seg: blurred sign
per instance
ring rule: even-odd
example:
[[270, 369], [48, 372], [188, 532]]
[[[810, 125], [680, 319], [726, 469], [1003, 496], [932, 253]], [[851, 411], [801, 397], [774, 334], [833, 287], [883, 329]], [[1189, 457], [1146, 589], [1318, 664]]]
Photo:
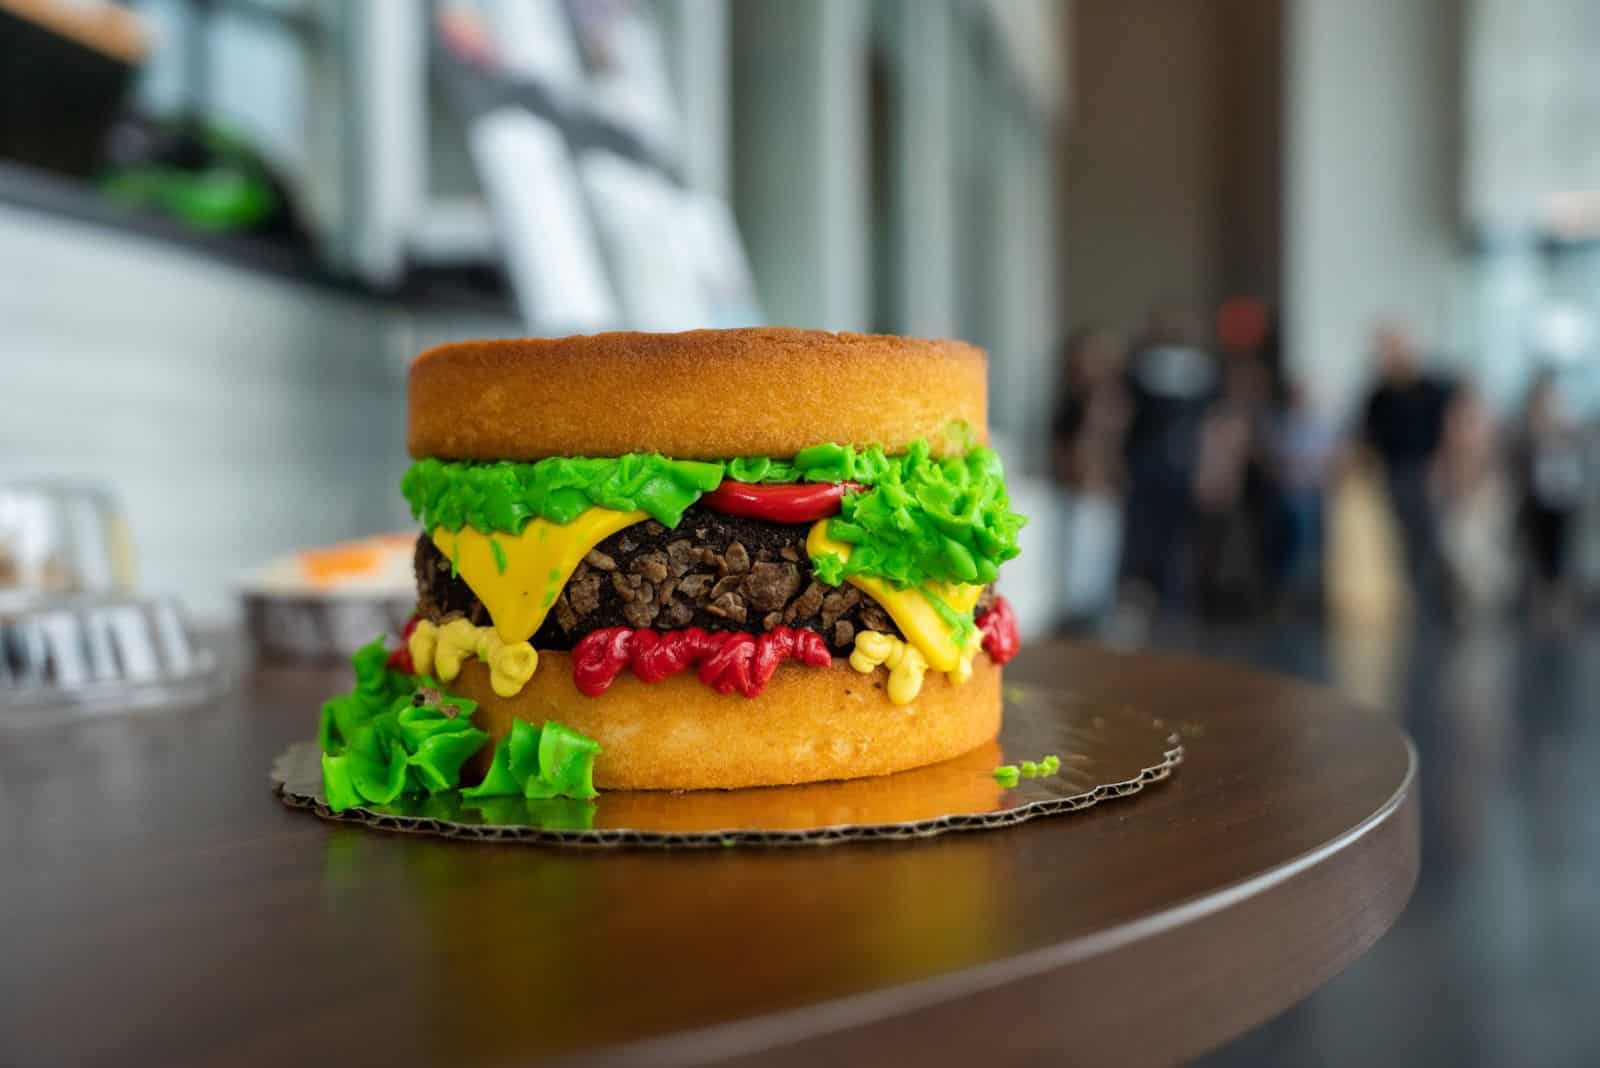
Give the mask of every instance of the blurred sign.
[[468, 143], [498, 227], [502, 249], [523, 320], [551, 333], [586, 332], [616, 325], [620, 317], [584, 208], [581, 191], [565, 139], [551, 122], [514, 107], [504, 107], [471, 120]]
[[630, 325], [644, 330], [669, 330], [750, 325], [760, 320], [748, 266], [731, 213], [720, 200], [679, 188], [654, 169], [599, 148], [581, 154], [578, 166]]
[[552, 0], [513, 9], [492, 0], [452, 0], [435, 22], [445, 48], [443, 74], [462, 119], [521, 312], [533, 333], [549, 334], [624, 327], [662, 331], [757, 324], [762, 319], [749, 265], [731, 210], [718, 198], [685, 187], [679, 171], [681, 128], [668, 81], [659, 30], [645, 7], [635, 3], [576, 0], [564, 6]]
[[655, 23], [637, 4], [623, 0], [568, 0], [588, 74], [588, 99], [596, 113], [623, 127], [661, 153], [676, 161], [681, 137], [677, 107], [673, 99], [662, 42]]

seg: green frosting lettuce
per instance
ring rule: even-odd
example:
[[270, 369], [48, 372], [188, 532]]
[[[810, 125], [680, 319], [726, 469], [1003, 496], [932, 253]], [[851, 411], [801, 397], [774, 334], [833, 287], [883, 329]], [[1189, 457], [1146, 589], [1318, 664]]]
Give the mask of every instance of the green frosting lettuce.
[[934, 460], [926, 441], [917, 441], [902, 455], [889, 456], [880, 448], [821, 443], [803, 450], [790, 462], [750, 456], [723, 462], [679, 461], [652, 454], [633, 454], [613, 459], [553, 458], [530, 463], [458, 463], [427, 459], [415, 462], [402, 481], [402, 491], [424, 527], [518, 534], [531, 517], [567, 524], [592, 506], [644, 512], [668, 527], [676, 527], [687, 508], [724, 478], [753, 483], [854, 481], [864, 488], [843, 498], [840, 515], [829, 522], [829, 535], [853, 547], [848, 561], [827, 552], [812, 560], [819, 579], [833, 586], [854, 575], [877, 577], [901, 589], [931, 580], [985, 584], [993, 581], [1001, 563], [1018, 555], [1017, 535], [1026, 519], [1011, 510], [1000, 459], [987, 447], [969, 447], [962, 455]]
[[814, 573], [818, 579], [828, 585], [839, 586], [844, 580], [844, 560], [839, 554], [832, 552], [822, 552], [812, 555], [811, 559]]
[[940, 597], [924, 588], [918, 591], [923, 598], [952, 632], [959, 644], [965, 646], [975, 630], [975, 623], [971, 612], [965, 613], [958, 612]]
[[462, 790], [462, 797], [472, 799], [501, 796], [521, 796], [530, 800], [546, 800], [556, 798], [590, 799], [598, 796], [592, 783], [593, 758], [601, 751], [598, 744], [585, 736], [554, 722], [546, 722], [542, 728], [517, 719], [513, 722], [510, 733], [496, 746], [489, 771], [480, 785]]
[[[1024, 760], [1019, 763], [1020, 778], [1028, 778], [1049, 777], [1058, 773], [1061, 766], [1061, 758], [1055, 754], [1048, 754], [1035, 761]], [[996, 768], [997, 773], [1003, 769]]]
[[[359, 805], [388, 805], [403, 796], [434, 795], [459, 788], [461, 767], [487, 743], [488, 735], [471, 724], [475, 702], [445, 694], [436, 680], [391, 670], [381, 638], [358, 650], [352, 659], [356, 680], [352, 692], [329, 699], [322, 707], [319, 735], [325, 798], [335, 813]], [[533, 799], [571, 798], [582, 800], [597, 796], [592, 783], [593, 759], [600, 747], [592, 740], [558, 724], [548, 722], [541, 730], [518, 722], [511, 735], [496, 748], [490, 777], [461, 795], [479, 798], [513, 794]], [[524, 747], [532, 737], [532, 763], [511, 761], [519, 731]]]
[[653, 454], [632, 454], [617, 458], [551, 458], [530, 463], [506, 462], [476, 464], [424, 459], [412, 464], [400, 486], [414, 514], [429, 531], [441, 526], [454, 533], [467, 525], [484, 532], [520, 533], [528, 520], [539, 517], [559, 524], [569, 523], [595, 505], [625, 512], [642, 511], [666, 525], [676, 526], [685, 510], [705, 492], [715, 488], [723, 476], [723, 464], [672, 460]]
[[800, 480], [800, 475], [794, 464], [763, 457], [748, 457], [731, 460], [726, 464], [725, 476], [737, 482], [750, 483], [772, 482], [779, 483], [792, 482]]
[[[814, 560], [819, 579], [832, 584], [856, 574], [879, 578], [903, 589], [931, 580], [982, 585], [995, 581], [1000, 564], [1018, 555], [1017, 535], [1027, 519], [1011, 509], [1000, 459], [992, 450], [977, 446], [958, 458], [933, 459], [925, 442], [915, 442], [905, 455], [883, 458], [884, 468], [877, 470], [862, 492], [844, 496], [839, 516], [829, 522], [828, 533], [833, 539], [853, 546], [849, 559], [827, 567]], [[864, 452], [840, 465], [859, 464]], [[868, 457], [868, 466], [876, 464], [879, 457]]]
[[896, 460], [877, 447], [859, 449], [854, 446], [824, 443], [803, 450], [791, 461], [781, 461], [763, 457], [745, 457], [729, 461], [725, 467], [726, 477], [738, 482], [759, 483], [830, 482], [853, 481], [869, 485], [887, 476]]

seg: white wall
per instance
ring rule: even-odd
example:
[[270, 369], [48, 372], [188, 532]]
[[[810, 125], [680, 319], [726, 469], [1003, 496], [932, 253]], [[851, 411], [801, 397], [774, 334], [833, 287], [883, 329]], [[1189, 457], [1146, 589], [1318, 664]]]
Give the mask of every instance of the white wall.
[[1375, 319], [1392, 314], [1412, 324], [1424, 342], [1437, 346], [1447, 341], [1458, 241], [1461, 2], [1452, 0], [1291, 0], [1288, 15], [1285, 310], [1287, 351], [1317, 400], [1346, 412], [1366, 386], [1368, 334]]
[[0, 478], [26, 474], [102, 479], [119, 493], [128, 511], [143, 589], [180, 595], [199, 618], [216, 619], [233, 612], [232, 585], [242, 571], [293, 548], [412, 525], [397, 486], [406, 465], [404, 375], [413, 352], [446, 337], [517, 333], [512, 320], [414, 316], [396, 306], [228, 266], [175, 245], [0, 205]]

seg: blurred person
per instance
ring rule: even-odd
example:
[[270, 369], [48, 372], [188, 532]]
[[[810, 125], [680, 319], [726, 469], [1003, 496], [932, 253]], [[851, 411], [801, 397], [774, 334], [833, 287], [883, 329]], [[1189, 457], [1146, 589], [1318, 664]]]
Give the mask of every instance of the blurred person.
[[[1281, 338], [1276, 317], [1267, 303], [1256, 297], [1238, 296], [1221, 303], [1216, 316], [1216, 340], [1226, 357], [1225, 390], [1242, 399], [1249, 412], [1251, 440], [1245, 464], [1240, 516], [1231, 519], [1235, 586], [1246, 582], [1253, 591], [1247, 600], [1252, 609], [1291, 610], [1295, 600], [1317, 589], [1317, 551], [1320, 546], [1320, 475], [1326, 459], [1318, 454], [1331, 446], [1331, 433], [1302, 397], [1291, 398], [1282, 362]], [[1294, 468], [1287, 483], [1280, 455], [1286, 448], [1295, 450]], [[1202, 579], [1220, 577], [1202, 570]]]
[[1276, 544], [1273, 573], [1285, 595], [1291, 597], [1319, 591], [1321, 583], [1325, 498], [1329, 475], [1339, 452], [1339, 436], [1331, 421], [1320, 415], [1302, 384], [1295, 382], [1286, 386], [1284, 403], [1271, 421], [1269, 454], [1279, 496], [1282, 522]]
[[1193, 488], [1205, 416], [1217, 391], [1218, 374], [1212, 355], [1193, 340], [1196, 332], [1180, 318], [1166, 315], [1131, 353], [1126, 377], [1131, 413], [1126, 439], [1128, 490], [1118, 628], [1127, 631], [1147, 625], [1159, 610], [1182, 605], [1186, 549], [1193, 523]]
[[1251, 614], [1259, 605], [1261, 594], [1258, 571], [1259, 552], [1247, 502], [1247, 486], [1250, 481], [1252, 430], [1248, 413], [1236, 405], [1222, 401], [1209, 412], [1203, 424], [1193, 490], [1195, 505], [1196, 594], [1201, 614], [1207, 617], [1234, 617]]
[[1054, 475], [1063, 492], [1067, 549], [1066, 586], [1063, 599], [1068, 624], [1089, 622], [1102, 616], [1114, 599], [1121, 534], [1121, 504], [1126, 477], [1123, 444], [1130, 416], [1129, 398], [1122, 377], [1126, 362], [1126, 348], [1121, 336], [1107, 329], [1092, 328], [1079, 331], [1063, 346], [1061, 384], [1052, 425]]
[[1420, 352], [1406, 328], [1396, 323], [1381, 323], [1374, 332], [1374, 350], [1379, 378], [1366, 404], [1363, 433], [1381, 462], [1391, 508], [1401, 532], [1407, 568], [1419, 602], [1428, 611], [1438, 607], [1440, 588], [1437, 516], [1433, 494], [1433, 467], [1442, 441], [1453, 388], [1447, 380], [1424, 371]]
[[1272, 386], [1271, 372], [1255, 351], [1233, 351], [1226, 360], [1221, 395], [1206, 413], [1193, 489], [1196, 508], [1196, 592], [1202, 614], [1214, 617], [1240, 617], [1254, 614], [1264, 607], [1268, 582], [1266, 545], [1275, 519], [1275, 497], [1266, 471], [1265, 455]]
[[[1385, 483], [1381, 462], [1370, 447], [1358, 446], [1333, 470], [1326, 505], [1327, 544], [1324, 553], [1324, 601], [1336, 634], [1354, 636], [1354, 647], [1382, 654], [1404, 630], [1397, 625], [1409, 612], [1413, 590], [1405, 575], [1403, 541]], [[1375, 684], [1390, 678], [1377, 668], [1391, 662], [1379, 654], [1366, 667], [1375, 669], [1362, 677]], [[1379, 636], [1378, 646], [1369, 645], [1367, 635]]]
[[1126, 347], [1120, 335], [1104, 328], [1089, 328], [1076, 333], [1063, 347], [1061, 383], [1052, 426], [1055, 476], [1059, 484], [1079, 492], [1105, 494], [1119, 492], [1125, 476], [1122, 446], [1130, 415], [1128, 393], [1121, 377], [1126, 363]]
[[1455, 390], [1447, 408], [1436, 472], [1440, 506], [1440, 544], [1453, 619], [1462, 625], [1492, 619], [1506, 606], [1515, 588], [1515, 554], [1512, 549], [1513, 505], [1494, 422], [1478, 390], [1468, 385]]
[[1246, 359], [1261, 369], [1260, 382], [1263, 388], [1263, 403], [1273, 405], [1281, 403], [1284, 391], [1284, 376], [1282, 364], [1281, 338], [1277, 320], [1267, 303], [1256, 297], [1241, 296], [1230, 298], [1219, 305], [1215, 320], [1215, 330], [1218, 347], [1227, 363]]
[[1574, 607], [1570, 579], [1570, 562], [1576, 518], [1582, 505], [1586, 474], [1582, 435], [1568, 414], [1555, 376], [1549, 371], [1540, 373], [1531, 385], [1525, 403], [1515, 451], [1520, 495], [1520, 523], [1532, 563], [1530, 589], [1531, 605], [1538, 617], [1558, 629], [1570, 624]]
[[1271, 330], [1271, 317], [1266, 304], [1258, 298], [1238, 296], [1227, 299], [1219, 305], [1215, 318], [1215, 331], [1219, 347], [1228, 357], [1245, 356], [1261, 356], [1267, 344]]

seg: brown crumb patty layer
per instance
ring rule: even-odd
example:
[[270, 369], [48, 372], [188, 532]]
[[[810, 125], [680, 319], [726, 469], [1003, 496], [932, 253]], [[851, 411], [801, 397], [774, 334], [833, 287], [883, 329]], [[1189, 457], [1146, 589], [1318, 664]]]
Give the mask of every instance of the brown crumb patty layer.
[[[847, 655], [859, 630], [867, 629], [898, 635], [898, 628], [877, 603], [851, 586], [830, 587], [816, 580], [803, 546], [810, 524], [783, 524], [720, 514], [697, 505], [688, 510], [675, 530], [650, 520], [607, 537], [580, 563], [533, 640], [536, 648], [567, 650], [589, 631], [612, 626], [645, 627], [664, 630], [692, 627], [760, 633], [779, 625], [808, 628], [822, 634], [835, 654]], [[490, 622], [486, 609], [462, 579], [451, 576], [449, 562], [425, 533], [418, 541], [415, 558], [420, 615], [436, 622], [461, 614], [482, 626]], [[979, 605], [980, 613], [992, 599], [992, 588], [986, 589]]]

